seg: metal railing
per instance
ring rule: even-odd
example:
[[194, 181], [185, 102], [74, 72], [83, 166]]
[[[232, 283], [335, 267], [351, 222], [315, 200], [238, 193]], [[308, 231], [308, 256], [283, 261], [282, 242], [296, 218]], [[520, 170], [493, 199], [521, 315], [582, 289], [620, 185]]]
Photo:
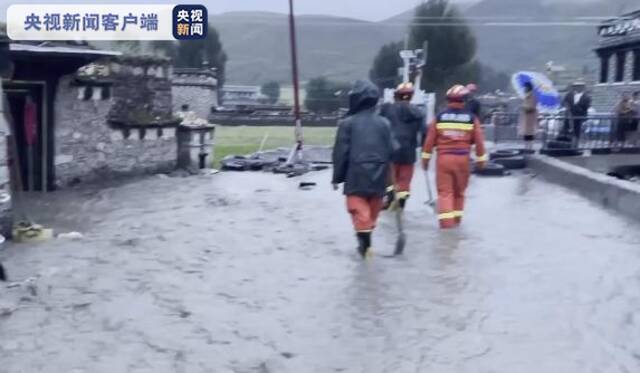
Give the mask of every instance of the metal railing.
[[[535, 142], [543, 149], [563, 149], [600, 151], [605, 152], [619, 149], [623, 150], [636, 149], [640, 150], [640, 116], [628, 117], [630, 116], [620, 117], [610, 113], [604, 114], [595, 114], [584, 117], [574, 117], [563, 114], [543, 114], [538, 117], [538, 123], [535, 133]], [[520, 115], [516, 113], [494, 113], [490, 123], [484, 126], [487, 139], [496, 143], [515, 143], [520, 144], [524, 142], [520, 121]]]

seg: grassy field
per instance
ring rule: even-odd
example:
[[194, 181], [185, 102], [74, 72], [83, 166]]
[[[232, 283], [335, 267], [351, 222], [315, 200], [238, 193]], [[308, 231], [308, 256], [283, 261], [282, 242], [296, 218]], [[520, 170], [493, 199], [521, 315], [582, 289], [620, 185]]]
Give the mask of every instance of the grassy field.
[[[215, 141], [216, 145], [215, 150], [215, 163], [218, 167], [221, 159], [228, 155], [243, 155], [252, 153], [258, 151], [263, 140], [266, 139], [263, 150], [273, 149], [281, 147], [288, 147], [294, 145], [294, 129], [291, 127], [260, 127], [238, 126], [231, 127], [219, 126], [216, 128]], [[336, 128], [303, 128], [304, 141], [306, 145], [333, 145]]]

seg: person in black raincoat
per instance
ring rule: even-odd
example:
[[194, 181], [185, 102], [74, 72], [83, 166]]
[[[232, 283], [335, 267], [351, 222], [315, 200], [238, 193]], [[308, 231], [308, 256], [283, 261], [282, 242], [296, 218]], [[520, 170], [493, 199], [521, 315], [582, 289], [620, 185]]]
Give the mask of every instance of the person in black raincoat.
[[394, 148], [390, 126], [388, 121], [376, 113], [376, 108], [379, 98], [379, 91], [375, 85], [368, 81], [356, 81], [349, 94], [350, 108], [348, 116], [339, 122], [338, 129], [332, 156], [334, 169], [332, 183], [336, 191], [339, 184], [344, 183], [344, 193], [346, 197], [348, 211], [352, 219], [358, 241], [358, 251], [363, 258], [370, 254], [372, 233], [375, 228], [378, 216], [383, 206], [383, 199], [390, 170], [390, 163]]
[[391, 182], [387, 189], [386, 198], [384, 207], [388, 208], [397, 197], [399, 208], [403, 209], [410, 194], [410, 187], [414, 171], [414, 165], [417, 159], [416, 150], [423, 143], [426, 132], [426, 119], [424, 113], [415, 106], [410, 104], [414, 94], [414, 88], [412, 83], [402, 83], [397, 88], [395, 94], [396, 103], [389, 103], [382, 106], [380, 114], [390, 121], [393, 136], [399, 147], [392, 156], [393, 166], [393, 173]]

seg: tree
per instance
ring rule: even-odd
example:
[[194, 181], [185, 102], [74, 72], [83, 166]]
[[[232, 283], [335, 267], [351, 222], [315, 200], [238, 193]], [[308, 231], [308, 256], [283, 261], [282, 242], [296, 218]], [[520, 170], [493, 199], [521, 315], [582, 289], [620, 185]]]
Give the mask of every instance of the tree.
[[478, 84], [482, 92], [494, 92], [498, 90], [504, 91], [507, 90], [510, 84], [510, 79], [509, 75], [501, 71], [497, 71], [489, 66], [480, 63], [480, 70]]
[[223, 86], [225, 74], [225, 68], [227, 60], [227, 56], [223, 49], [218, 32], [215, 28], [209, 25], [207, 38], [200, 40], [184, 40], [179, 42], [176, 53], [176, 57], [174, 61], [176, 67], [181, 68], [201, 68], [205, 62], [217, 69], [219, 86]]
[[165, 40], [155, 40], [151, 41], [149, 46], [154, 53], [170, 58], [174, 61], [177, 59], [177, 55], [178, 51], [177, 48], [177, 44], [175, 41]]
[[271, 81], [264, 84], [261, 88], [261, 93], [269, 98], [270, 103], [273, 104], [277, 103], [279, 99], [280, 95], [280, 87], [279, 83], [275, 81]]
[[346, 107], [348, 103], [346, 92], [348, 92], [348, 84], [344, 83], [331, 81], [324, 77], [318, 77], [320, 78], [311, 79], [306, 86], [306, 94], [305, 105], [308, 110], [318, 113], [331, 113], [335, 112], [342, 107]]
[[428, 41], [428, 61], [423, 73], [422, 86], [428, 91], [436, 92], [440, 98], [449, 86], [456, 83], [465, 83], [478, 80], [479, 76], [478, 65], [474, 62], [477, 46], [475, 37], [455, 6], [450, 5], [448, 0], [430, 0], [416, 7], [414, 21], [409, 31], [409, 45], [411, 49], [418, 49], [423, 47], [425, 41]]
[[401, 79], [398, 75], [398, 69], [403, 66], [403, 62], [399, 54], [403, 47], [403, 42], [395, 42], [383, 45], [374, 60], [372, 69], [370, 70], [369, 77], [380, 89], [389, 88], [393, 88], [399, 84]]

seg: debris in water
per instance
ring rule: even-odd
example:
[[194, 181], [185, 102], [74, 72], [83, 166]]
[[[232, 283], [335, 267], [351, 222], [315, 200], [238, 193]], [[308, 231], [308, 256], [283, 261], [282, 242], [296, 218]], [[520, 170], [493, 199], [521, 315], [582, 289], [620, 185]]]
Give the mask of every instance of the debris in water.
[[85, 237], [79, 232], [74, 231], [72, 232], [59, 234], [59, 235], [56, 237], [60, 239], [79, 240]]
[[299, 187], [302, 190], [310, 190], [317, 186], [317, 183], [313, 182], [300, 182]]

